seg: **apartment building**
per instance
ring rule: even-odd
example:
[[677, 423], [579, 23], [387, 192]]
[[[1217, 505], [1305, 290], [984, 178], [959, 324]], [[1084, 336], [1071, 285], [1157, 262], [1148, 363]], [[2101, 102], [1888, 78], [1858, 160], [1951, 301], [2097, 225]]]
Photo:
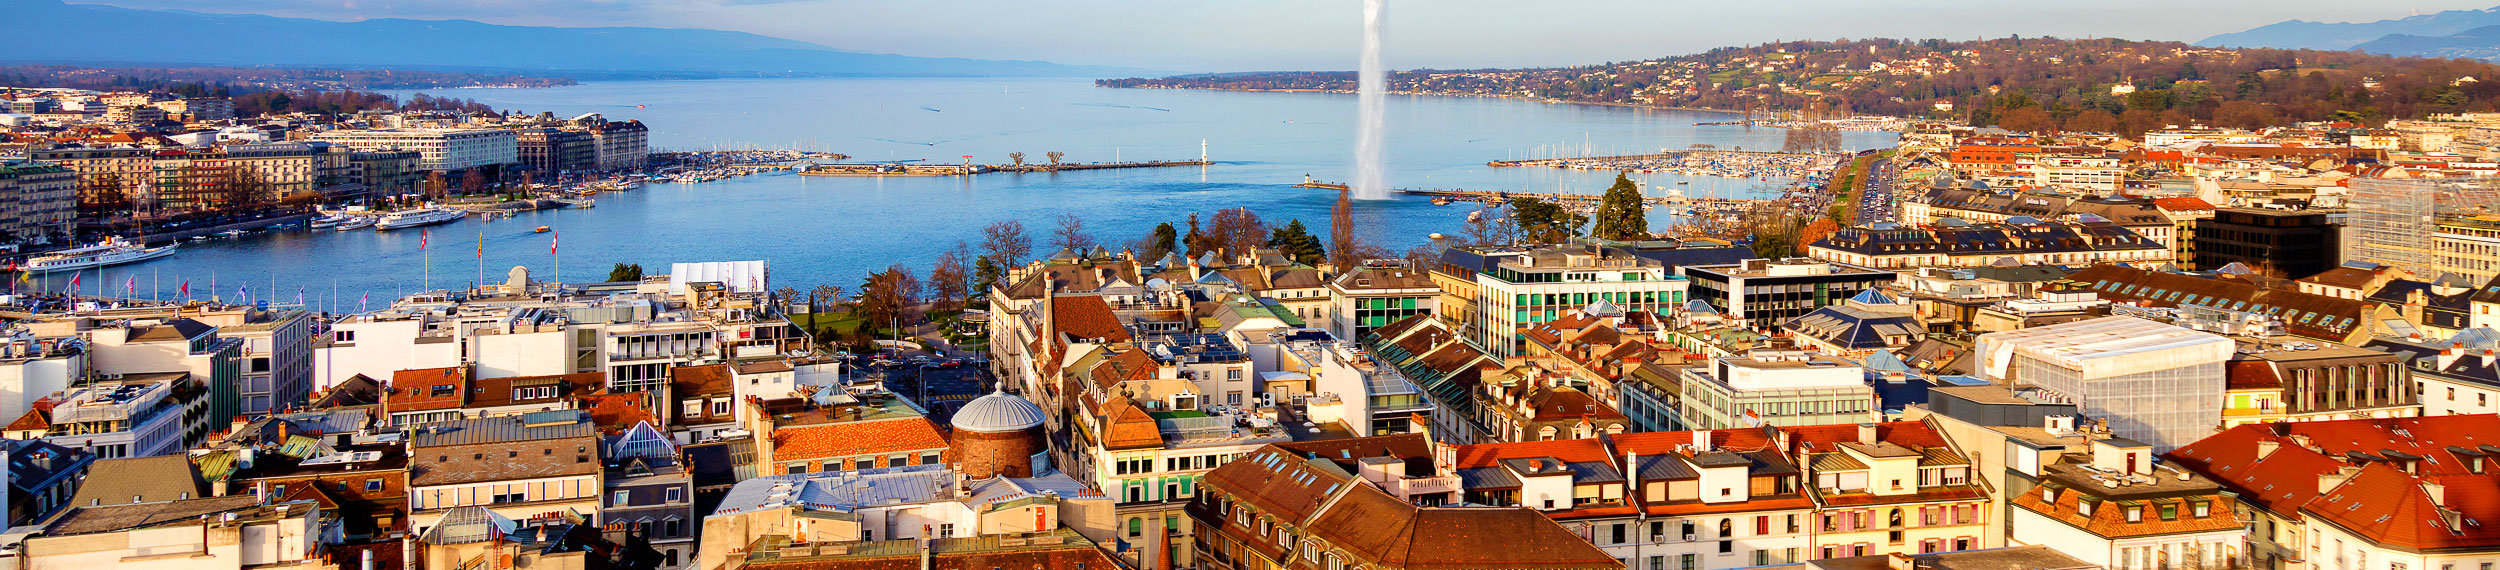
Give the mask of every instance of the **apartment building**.
[[420, 154], [420, 170], [449, 172], [519, 163], [517, 136], [512, 131], [499, 129], [382, 129], [378, 130], [337, 130], [312, 134], [312, 140], [339, 144], [364, 152], [395, 150], [414, 150]]
[[1326, 314], [1326, 329], [1339, 339], [1361, 339], [1372, 330], [1417, 314], [1434, 315], [1443, 292], [1422, 268], [1410, 268], [1405, 260], [1370, 260], [1328, 281], [1330, 305]]
[[1474, 302], [1476, 317], [1470, 341], [1499, 361], [1527, 352], [1525, 330], [1603, 301], [1627, 312], [1660, 312], [1681, 304], [1693, 287], [1688, 273], [1680, 275], [1667, 265], [1622, 249], [1591, 244], [1499, 249], [1471, 253], [1479, 259], [1475, 277], [1477, 296]]
[[1736, 264], [1683, 266], [1676, 270], [1690, 285], [1692, 298], [1707, 303], [1724, 319], [1760, 330], [1771, 330], [1779, 324], [1827, 306], [1838, 304], [1862, 291], [1896, 281], [1894, 272], [1869, 267], [1801, 258], [1779, 260], [1753, 259]]
[[2235, 344], [2226, 337], [2138, 318], [2116, 316], [1980, 335], [1973, 353], [1981, 360], [1981, 377], [2011, 385], [2036, 387], [2053, 400], [2078, 404], [2083, 414], [2108, 423], [2108, 429], [2119, 437], [2145, 442], [2161, 453], [2202, 438], [2217, 426], [2225, 396], [2225, 363], [2234, 354]]
[[1707, 366], [1686, 367], [1680, 377], [1682, 424], [1695, 429], [1726, 429], [1764, 425], [1785, 427], [1845, 423], [1862, 419], [1880, 408], [1875, 390], [1868, 385], [1864, 368], [1843, 358], [1812, 352], [1784, 350], [1752, 350], [1740, 356], [1713, 357]]
[[1387, 570], [1443, 568], [1459, 565], [1482, 570], [1617, 570], [1626, 565], [1533, 510], [1515, 507], [1418, 507], [1371, 485], [1324, 458], [1307, 458], [1282, 447], [1260, 448], [1207, 474], [1205, 489], [1185, 510], [1198, 530], [1185, 537], [1202, 567], [1214, 570], [1359, 568]]
[[39, 163], [0, 163], [0, 232], [11, 244], [39, 240], [68, 239], [78, 203], [80, 172], [59, 166]]
[[421, 533], [461, 507], [483, 507], [501, 516], [518, 520], [550, 520], [573, 516], [596, 520], [602, 504], [602, 450], [599, 432], [587, 414], [576, 409], [510, 416], [467, 419], [432, 423], [410, 429], [407, 450], [411, 474], [408, 494], [412, 528]]
[[2248, 530], [2235, 495], [2212, 480], [2169, 465], [2157, 467], [2149, 444], [2114, 438], [2093, 441], [2088, 454], [2067, 454], [2056, 464], [2046, 466], [2038, 490], [2015, 495], [2010, 501], [2013, 540], [2026, 544], [2045, 545], [2105, 568], [2121, 569], [2246, 567], [2243, 548]]

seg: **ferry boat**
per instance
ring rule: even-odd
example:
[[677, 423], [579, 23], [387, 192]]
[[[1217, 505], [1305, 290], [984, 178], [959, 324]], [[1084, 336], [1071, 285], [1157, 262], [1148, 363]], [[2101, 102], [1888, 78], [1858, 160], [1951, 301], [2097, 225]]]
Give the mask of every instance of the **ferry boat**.
[[173, 245], [151, 248], [114, 237], [94, 245], [65, 250], [29, 259], [24, 266], [24, 271], [43, 272], [70, 271], [138, 262], [172, 255], [179, 246]]
[[440, 224], [457, 220], [465, 216], [464, 212], [445, 208], [429, 206], [416, 209], [394, 212], [384, 216], [376, 222], [375, 227], [379, 230], [393, 230]]
[[375, 218], [364, 217], [356, 217], [333, 227], [334, 231], [350, 231], [373, 227], [376, 223]]
[[355, 219], [356, 217], [341, 213], [325, 216], [311, 220], [309, 227], [313, 229], [319, 229], [332, 227]]

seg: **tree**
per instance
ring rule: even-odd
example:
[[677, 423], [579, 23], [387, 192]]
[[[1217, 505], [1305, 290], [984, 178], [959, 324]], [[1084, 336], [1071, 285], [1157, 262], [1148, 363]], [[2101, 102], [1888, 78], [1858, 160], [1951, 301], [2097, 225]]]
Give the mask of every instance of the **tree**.
[[1210, 222], [1209, 234], [1217, 248], [1223, 250], [1223, 255], [1232, 256], [1247, 254], [1264, 243], [1269, 233], [1268, 226], [1253, 212], [1246, 208], [1220, 209]]
[[1266, 245], [1298, 263], [1316, 266], [1325, 260], [1327, 252], [1317, 237], [1309, 233], [1305, 225], [1298, 219], [1294, 219], [1286, 226], [1273, 229], [1270, 237]]
[[1188, 231], [1182, 239], [1187, 248], [1185, 252], [1186, 256], [1194, 260], [1201, 255], [1218, 247], [1213, 237], [1202, 231], [1197, 214], [1192, 212], [1186, 220]]
[[1051, 166], [1055, 169], [1059, 166], [1065, 155], [1062, 151], [1049, 151], [1044, 154]]
[[1020, 167], [1024, 163], [1026, 156], [1023, 152], [1019, 151], [1007, 153], [1012, 165]]
[[1058, 227], [1053, 233], [1054, 240], [1053, 245], [1082, 256], [1095, 245], [1093, 238], [1086, 233], [1084, 220], [1075, 213], [1063, 213], [1058, 218]]
[[1807, 253], [1807, 248], [1816, 242], [1820, 241], [1842, 229], [1840, 225], [1828, 216], [1816, 219], [1801, 230], [1796, 242], [1793, 247], [1794, 253], [1801, 255]]
[[809, 305], [811, 312], [830, 312], [838, 309], [843, 296], [843, 288], [837, 285], [818, 285], [810, 290], [810, 296]]
[[[1360, 260], [1354, 257], [1359, 249], [1352, 216], [1353, 205], [1350, 198], [1350, 187], [1341, 189], [1337, 200], [1332, 207], [1331, 218], [1331, 238], [1336, 258], [1331, 261], [1335, 271], [1343, 273], [1350, 270]], [[1298, 219], [1294, 223], [1300, 225]]]
[[645, 269], [637, 263], [632, 264], [619, 262], [613, 266], [607, 280], [609, 282], [637, 282], [641, 280]]
[[984, 257], [1005, 268], [1019, 267], [1031, 250], [1032, 244], [1030, 237], [1026, 235], [1023, 225], [1017, 220], [1002, 220], [991, 224], [983, 229], [983, 239]]
[[1590, 235], [1602, 239], [1624, 241], [1644, 240], [1649, 237], [1644, 203], [1637, 187], [1626, 175], [1619, 173], [1614, 183], [1603, 195], [1594, 216], [1594, 225]]
[[1522, 238], [1539, 243], [1562, 243], [1580, 235], [1580, 226], [1587, 222], [1587, 217], [1570, 211], [1558, 204], [1534, 198], [1520, 198], [1511, 203], [1512, 216]]
[[1469, 214], [1463, 230], [1468, 239], [1468, 245], [1506, 245], [1517, 240], [1516, 227], [1510, 219], [1510, 210], [1502, 205], [1486, 205]]
[[933, 296], [932, 301], [940, 310], [960, 308], [967, 297], [967, 269], [963, 260], [956, 251], [950, 250], [941, 253], [929, 273], [929, 285]]
[[2118, 117], [2109, 112], [2098, 108], [2082, 110], [2066, 120], [2064, 130], [2070, 132], [2103, 133], [2114, 133], [2118, 131]]
[[975, 259], [972, 283], [972, 289], [985, 295], [994, 288], [997, 282], [1004, 277], [1005, 272], [1000, 265], [994, 262], [988, 257], [980, 257]]
[[1158, 225], [1149, 236], [1135, 246], [1140, 259], [1151, 261], [1158, 260], [1175, 251], [1178, 246], [1178, 230], [1170, 222], [1163, 222]]
[[909, 267], [897, 263], [882, 271], [870, 274], [865, 280], [857, 301], [858, 305], [855, 313], [865, 319], [871, 328], [896, 325], [919, 296], [919, 283]]

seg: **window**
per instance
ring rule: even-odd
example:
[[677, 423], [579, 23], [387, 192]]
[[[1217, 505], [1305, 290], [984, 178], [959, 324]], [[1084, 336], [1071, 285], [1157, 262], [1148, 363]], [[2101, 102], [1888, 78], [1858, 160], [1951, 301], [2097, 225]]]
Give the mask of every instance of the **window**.
[[724, 399], [716, 399], [711, 402], [711, 414], [717, 416], [726, 416], [730, 414], [731, 401]]
[[874, 468], [874, 458], [856, 458], [853, 463], [853, 470], [866, 470]]
[[382, 490], [382, 479], [369, 479], [365, 481], [364, 490], [370, 492], [378, 491]]
[[2193, 504], [2193, 516], [2200, 518], [2208, 517], [2210, 513], [2210, 508], [2209, 503], [2199, 501]]
[[2178, 514], [2178, 505], [2174, 504], [2164, 504], [2159, 506], [2160, 519], [2167, 521], [2172, 521], [2177, 520]]
[[701, 416], [701, 402], [697, 401], [688, 401], [683, 403], [682, 416], [688, 418], [693, 418]]
[[941, 463], [941, 457], [939, 452], [924, 452], [920, 458], [920, 465], [935, 465]]
[[2127, 522], [2142, 522], [2142, 507], [2131, 506], [2126, 508], [2125, 513]]
[[[666, 537], [675, 537], [684, 536], [685, 532], [684, 527], [684, 521], [674, 516], [665, 520], [663, 525]], [[941, 525], [944, 526], [952, 526], [950, 525]]]
[[683, 489], [678, 487], [671, 487], [666, 489], [665, 494], [665, 501], [672, 503], [681, 502], [683, 499]]

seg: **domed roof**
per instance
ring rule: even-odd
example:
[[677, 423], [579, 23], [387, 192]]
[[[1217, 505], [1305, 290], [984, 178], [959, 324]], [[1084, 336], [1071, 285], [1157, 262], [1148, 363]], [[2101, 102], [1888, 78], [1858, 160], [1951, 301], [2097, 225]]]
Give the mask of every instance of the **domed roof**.
[[1044, 411], [1036, 404], [1017, 396], [997, 391], [968, 402], [953, 415], [951, 422], [956, 430], [983, 432], [1012, 432], [1031, 428], [1042, 425], [1045, 420]]

